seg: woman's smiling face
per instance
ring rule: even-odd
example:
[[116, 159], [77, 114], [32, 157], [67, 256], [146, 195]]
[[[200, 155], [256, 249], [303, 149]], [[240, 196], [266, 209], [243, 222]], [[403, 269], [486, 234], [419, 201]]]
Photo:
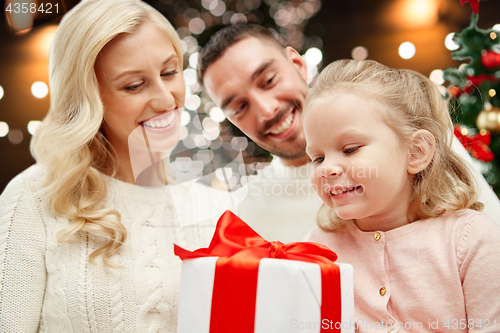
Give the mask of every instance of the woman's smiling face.
[[103, 127], [105, 136], [117, 152], [120, 159], [125, 158], [129, 153], [128, 141], [130, 135], [134, 130], [143, 125], [151, 145], [155, 137], [160, 138], [162, 147], [169, 150], [178, 142], [180, 129], [180, 109], [184, 106], [185, 94], [185, 86], [179, 60], [173, 44], [161, 30], [147, 21], [141, 25], [137, 31], [131, 34], [125, 33], [118, 36], [105, 46], [96, 60], [95, 71], [99, 84], [101, 97], [104, 107], [104, 120]]

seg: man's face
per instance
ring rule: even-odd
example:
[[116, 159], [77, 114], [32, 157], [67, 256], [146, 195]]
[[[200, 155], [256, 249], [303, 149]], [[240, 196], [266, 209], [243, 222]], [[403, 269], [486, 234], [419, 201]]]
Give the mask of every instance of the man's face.
[[204, 84], [208, 94], [216, 104], [220, 106], [229, 120], [261, 147], [282, 158], [293, 160], [305, 157], [305, 140], [301, 118], [302, 107], [308, 91], [307, 78], [307, 68], [305, 62], [295, 50], [291, 48], [283, 49], [269, 41], [248, 37], [238, 42], [227, 49], [224, 54], [207, 69], [204, 76]]

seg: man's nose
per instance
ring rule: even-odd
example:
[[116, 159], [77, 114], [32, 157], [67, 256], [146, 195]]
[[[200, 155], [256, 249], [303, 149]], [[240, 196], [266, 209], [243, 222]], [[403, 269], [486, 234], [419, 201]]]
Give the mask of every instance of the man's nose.
[[256, 94], [254, 97], [255, 105], [259, 119], [265, 121], [265, 120], [273, 119], [279, 109], [279, 103], [274, 97], [263, 94]]

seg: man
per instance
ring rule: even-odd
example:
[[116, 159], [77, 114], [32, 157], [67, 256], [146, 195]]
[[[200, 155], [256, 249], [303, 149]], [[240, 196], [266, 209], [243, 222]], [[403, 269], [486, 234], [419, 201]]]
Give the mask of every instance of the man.
[[[303, 58], [291, 47], [284, 48], [265, 27], [252, 24], [238, 24], [224, 27], [212, 36], [199, 55], [198, 76], [200, 82], [214, 102], [223, 110], [227, 118], [257, 144], [277, 156], [261, 177], [250, 183], [248, 196], [239, 207], [239, 216], [268, 240], [280, 240], [285, 242], [301, 240], [315, 225], [315, 215], [322, 202], [309, 184], [308, 169], [308, 158], [305, 152], [305, 141], [301, 118], [302, 107], [308, 91], [307, 78], [307, 66]], [[500, 225], [500, 202], [479, 172], [474, 170], [476, 178], [481, 186], [480, 201], [485, 204], [485, 212]], [[471, 163], [471, 158], [456, 138], [453, 145], [454, 150]]]

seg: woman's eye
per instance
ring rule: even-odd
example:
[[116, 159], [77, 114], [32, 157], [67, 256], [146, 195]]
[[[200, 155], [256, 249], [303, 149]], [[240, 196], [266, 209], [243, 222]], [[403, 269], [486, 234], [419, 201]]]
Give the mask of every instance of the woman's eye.
[[178, 73], [177, 70], [173, 70], [175, 71], [171, 71], [161, 74], [161, 76], [165, 77], [169, 77], [173, 76]]
[[130, 91], [134, 91], [141, 87], [143, 84], [144, 83], [139, 83], [141, 84], [138, 84], [130, 86], [125, 87], [125, 90]]
[[345, 148], [344, 151], [345, 154], [350, 154], [354, 153], [359, 150], [360, 147], [356, 146], [357, 147], [353, 147]]

